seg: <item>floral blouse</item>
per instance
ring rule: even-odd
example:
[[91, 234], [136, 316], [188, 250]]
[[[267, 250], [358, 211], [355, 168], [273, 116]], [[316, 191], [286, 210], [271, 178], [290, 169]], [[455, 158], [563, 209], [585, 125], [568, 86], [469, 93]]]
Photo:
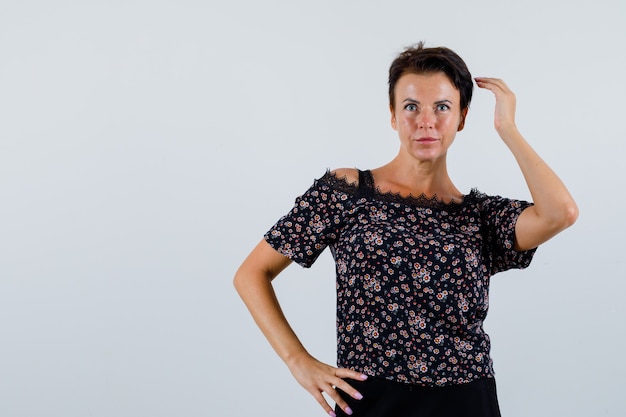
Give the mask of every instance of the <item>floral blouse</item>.
[[378, 191], [369, 171], [359, 171], [359, 184], [352, 184], [328, 171], [295, 201], [295, 206], [266, 233], [265, 239], [275, 249], [304, 267], [310, 267], [325, 248], [329, 246], [336, 263], [338, 366], [395, 381], [427, 386], [438, 386], [466, 383], [480, 378], [493, 377], [489, 338], [482, 327], [487, 314], [490, 275], [512, 268], [526, 268], [530, 263], [536, 249], [521, 252], [514, 249], [514, 227], [519, 214], [531, 203], [494, 196], [487, 196], [474, 189], [459, 203], [444, 203], [435, 198], [402, 196]]

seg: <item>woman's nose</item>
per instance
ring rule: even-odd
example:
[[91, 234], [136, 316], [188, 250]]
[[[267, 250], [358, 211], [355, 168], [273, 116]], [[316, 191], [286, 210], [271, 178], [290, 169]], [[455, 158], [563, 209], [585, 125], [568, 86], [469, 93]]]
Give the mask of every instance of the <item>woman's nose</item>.
[[421, 128], [427, 128], [425, 129], [431, 128], [434, 126], [435, 118], [435, 116], [432, 111], [426, 110], [425, 110], [421, 112], [420, 113], [418, 117], [418, 127]]

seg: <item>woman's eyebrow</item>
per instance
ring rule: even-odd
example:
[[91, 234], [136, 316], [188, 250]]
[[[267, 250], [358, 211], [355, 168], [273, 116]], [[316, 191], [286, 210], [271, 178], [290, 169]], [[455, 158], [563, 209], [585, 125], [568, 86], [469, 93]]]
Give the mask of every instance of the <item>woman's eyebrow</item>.
[[[446, 103], [453, 104], [453, 102], [451, 100], [447, 99], [442, 99], [434, 102], [434, 104], [441, 104]], [[412, 98], [407, 98], [402, 101], [403, 103], [408, 102], [419, 104], [421, 104], [420, 101], [417, 100]]]

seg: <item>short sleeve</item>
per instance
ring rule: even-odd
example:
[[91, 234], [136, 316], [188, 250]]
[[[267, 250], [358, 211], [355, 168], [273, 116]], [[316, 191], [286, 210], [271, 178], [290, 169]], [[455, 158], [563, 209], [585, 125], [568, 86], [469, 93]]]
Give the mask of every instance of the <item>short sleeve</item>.
[[345, 192], [334, 189], [328, 180], [331, 174], [327, 172], [323, 177], [318, 180], [303, 194], [295, 199], [295, 203], [291, 211], [284, 216], [264, 235], [264, 239], [276, 250], [302, 266], [307, 268], [311, 266], [327, 246], [333, 243], [337, 238], [342, 222], [346, 201], [348, 197]]
[[517, 220], [524, 209], [532, 205], [532, 203], [520, 200], [510, 199], [498, 196], [489, 196], [482, 202], [482, 211], [484, 223], [485, 247], [490, 275], [510, 269], [523, 269], [530, 265], [535, 252], [536, 248], [524, 251], [518, 251], [514, 249], [515, 237], [515, 228]]

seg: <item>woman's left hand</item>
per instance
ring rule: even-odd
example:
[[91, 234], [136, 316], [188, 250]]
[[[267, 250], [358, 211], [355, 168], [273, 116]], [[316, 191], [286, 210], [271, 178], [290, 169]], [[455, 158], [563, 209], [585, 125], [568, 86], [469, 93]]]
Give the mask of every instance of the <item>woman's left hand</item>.
[[575, 222], [578, 216], [578, 209], [573, 199], [564, 185], [558, 177], [525, 140], [517, 129], [515, 122], [515, 115], [516, 99], [514, 94], [502, 80], [494, 78], [478, 77], [474, 79], [478, 86], [494, 93], [496, 100], [494, 125], [500, 137], [513, 154], [520, 167], [533, 199], [534, 205], [528, 207], [520, 214], [515, 227], [515, 249], [520, 251], [534, 248], [546, 241]]
[[494, 124], [495, 128], [501, 136], [509, 129], [515, 129], [515, 121], [516, 99], [515, 95], [502, 79], [483, 77], [479, 77], [475, 78], [478, 87], [490, 90], [494, 93], [496, 101]]

